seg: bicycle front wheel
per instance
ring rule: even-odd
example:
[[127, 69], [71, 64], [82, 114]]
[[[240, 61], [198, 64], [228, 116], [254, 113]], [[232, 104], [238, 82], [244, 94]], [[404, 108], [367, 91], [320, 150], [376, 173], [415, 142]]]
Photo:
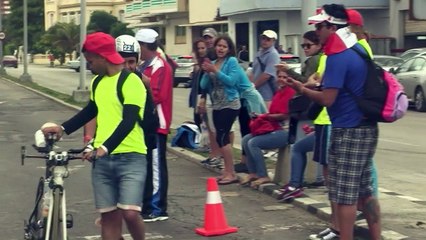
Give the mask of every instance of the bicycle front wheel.
[[61, 214], [62, 210], [61, 207], [62, 197], [62, 193], [60, 189], [59, 188], [55, 188], [53, 192], [53, 199], [52, 218], [50, 235], [49, 239], [54, 240], [66, 240], [61, 238], [64, 236], [62, 235], [64, 230], [62, 227], [62, 223]]

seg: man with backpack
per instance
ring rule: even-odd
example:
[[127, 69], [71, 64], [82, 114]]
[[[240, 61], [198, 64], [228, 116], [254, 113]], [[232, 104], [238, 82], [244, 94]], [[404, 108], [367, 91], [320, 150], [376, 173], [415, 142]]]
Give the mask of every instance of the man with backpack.
[[277, 89], [276, 80], [276, 70], [275, 65], [279, 64], [280, 60], [278, 52], [275, 47], [275, 44], [278, 38], [277, 33], [271, 30], [266, 30], [259, 36], [260, 45], [260, 49], [257, 53], [255, 58], [253, 62], [253, 70], [252, 77], [250, 77], [256, 88], [262, 96], [267, 108], [269, 108], [270, 103], [274, 94]]
[[369, 226], [371, 239], [377, 240], [381, 238], [381, 225], [379, 204], [373, 193], [371, 174], [372, 168], [372, 160], [378, 143], [378, 126], [377, 121], [368, 119], [357, 104], [355, 97], [363, 95], [368, 70], [366, 62], [353, 48], [366, 54], [364, 49], [357, 42], [357, 38], [347, 27], [347, 13], [343, 5], [331, 4], [323, 6], [322, 12], [308, 19], [309, 23], [315, 24], [316, 31], [321, 41], [324, 45], [324, 51], [327, 56], [326, 68], [323, 77], [323, 91], [315, 91], [307, 88], [297, 81], [289, 80], [289, 82], [298, 92], [327, 107], [332, 124], [329, 153], [329, 176], [328, 180], [329, 186], [329, 198], [340, 228], [340, 240], [353, 240], [353, 230], [356, 217], [357, 204], [361, 205]]
[[142, 73], [144, 78], [148, 79], [151, 92], [153, 97], [153, 101], [159, 117], [159, 127], [155, 130], [157, 131], [156, 140], [156, 148], [148, 152], [147, 158], [148, 162], [148, 167], [147, 180], [144, 195], [143, 208], [141, 213], [145, 222], [163, 221], [168, 219], [167, 206], [168, 176], [166, 153], [166, 145], [172, 119], [172, 100], [173, 88], [172, 69], [165, 59], [160, 56], [157, 51], [158, 45], [157, 39], [158, 33], [151, 29], [141, 29], [136, 33], [135, 38], [139, 43], [141, 50], [141, 59], [144, 63], [138, 67]]
[[[96, 95], [93, 88], [89, 104], [73, 117], [60, 125], [44, 128], [43, 133], [55, 132], [59, 140], [63, 133], [70, 134], [78, 129], [91, 120], [96, 117], [96, 132], [93, 145], [95, 152], [86, 152], [85, 158], [92, 162], [92, 182], [95, 198], [96, 209], [101, 213], [102, 222], [101, 227], [102, 239], [113, 240], [121, 238], [122, 222], [124, 220], [133, 239], [141, 240], [145, 239], [145, 233], [144, 224], [140, 216], [141, 207], [143, 196], [143, 188], [145, 184], [147, 164], [146, 157], [147, 149], [145, 143], [142, 129], [137, 123], [144, 110], [146, 99], [146, 89], [137, 75], [130, 72], [122, 86], [123, 103], [116, 96], [117, 82], [122, 74], [124, 60], [116, 50], [114, 38], [107, 34], [100, 32], [95, 32], [87, 36], [82, 49], [85, 57], [91, 66], [101, 76], [97, 84]], [[96, 156], [95, 159], [91, 158], [92, 154]]]

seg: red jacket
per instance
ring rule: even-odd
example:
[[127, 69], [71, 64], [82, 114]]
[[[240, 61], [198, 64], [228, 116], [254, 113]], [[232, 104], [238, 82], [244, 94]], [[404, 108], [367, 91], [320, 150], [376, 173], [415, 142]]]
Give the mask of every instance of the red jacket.
[[164, 59], [157, 55], [151, 62], [149, 66], [145, 68], [143, 74], [150, 78], [150, 87], [152, 92], [153, 100], [157, 110], [159, 118], [160, 126], [157, 132], [163, 134], [168, 134], [169, 132], [172, 119], [172, 112], [173, 90], [173, 81], [172, 70], [170, 66]]

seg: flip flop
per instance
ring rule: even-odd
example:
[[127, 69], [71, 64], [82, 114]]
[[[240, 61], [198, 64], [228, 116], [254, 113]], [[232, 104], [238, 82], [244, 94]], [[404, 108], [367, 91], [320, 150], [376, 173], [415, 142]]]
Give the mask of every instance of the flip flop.
[[244, 187], [246, 187], [250, 186], [252, 182], [257, 180], [259, 178], [249, 178], [245, 179], [246, 180], [240, 182], [240, 185]]
[[222, 179], [217, 181], [218, 185], [227, 185], [235, 183], [237, 183], [240, 181], [236, 178], [232, 179]]
[[252, 187], [254, 189], [258, 189], [260, 185], [266, 184], [268, 183], [272, 183], [272, 181], [266, 181], [260, 180], [262, 181], [257, 180], [252, 182], [251, 181], [250, 187]]

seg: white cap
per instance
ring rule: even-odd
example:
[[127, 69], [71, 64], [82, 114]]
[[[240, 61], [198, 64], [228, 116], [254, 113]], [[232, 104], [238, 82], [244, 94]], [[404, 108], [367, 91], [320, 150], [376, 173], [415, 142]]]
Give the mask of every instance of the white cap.
[[203, 38], [205, 36], [209, 36], [213, 38], [216, 38], [218, 34], [217, 35], [217, 31], [213, 28], [208, 28], [204, 29], [204, 30], [202, 34]]
[[140, 29], [135, 35], [136, 40], [139, 42], [150, 43], [154, 43], [159, 35], [155, 30], [151, 29]]
[[327, 14], [324, 10], [323, 8], [320, 13], [314, 16], [309, 17], [308, 19], [308, 23], [311, 24], [317, 24], [326, 21], [332, 24], [344, 25], [347, 24], [347, 20], [338, 18], [336, 18]]
[[266, 30], [260, 35], [265, 36], [271, 39], [275, 39], [275, 41], [278, 37], [277, 38], [277, 33], [275, 31], [271, 30]]

